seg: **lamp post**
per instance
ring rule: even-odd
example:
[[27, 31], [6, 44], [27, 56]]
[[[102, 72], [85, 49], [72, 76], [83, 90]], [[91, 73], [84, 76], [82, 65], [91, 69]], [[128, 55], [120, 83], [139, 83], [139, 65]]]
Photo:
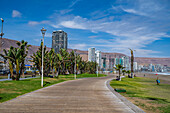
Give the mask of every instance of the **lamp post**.
[[2, 24], [0, 36], [1, 36], [0, 41], [0, 51], [1, 53], [2, 43], [2, 38], [4, 34], [3, 31], [3, 23], [4, 21], [1, 17]]
[[75, 59], [74, 72], [74, 77], [76, 80], [76, 49], [74, 50], [75, 54], [74, 57], [75, 55]]
[[46, 30], [45, 28], [44, 30], [44, 26], [41, 30], [43, 36], [43, 40], [42, 43], [43, 41], [42, 50], [42, 72], [41, 83], [41, 87], [43, 87], [43, 63], [44, 51], [44, 37]]
[[98, 78], [98, 65], [97, 60], [98, 62], [98, 55], [96, 58], [96, 72]]

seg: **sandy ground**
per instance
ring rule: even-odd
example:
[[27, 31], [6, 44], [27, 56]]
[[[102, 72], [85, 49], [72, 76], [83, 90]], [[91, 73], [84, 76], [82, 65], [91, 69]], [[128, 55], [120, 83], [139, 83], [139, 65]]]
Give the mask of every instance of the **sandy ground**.
[[[162, 83], [169, 84], [170, 84], [170, 75], [162, 75], [158, 74], [158, 77]], [[157, 75], [148, 73], [140, 73], [135, 73], [137, 77], [144, 77], [144, 74], [145, 74], [145, 77], [152, 78], [154, 78], [156, 80], [157, 79]]]

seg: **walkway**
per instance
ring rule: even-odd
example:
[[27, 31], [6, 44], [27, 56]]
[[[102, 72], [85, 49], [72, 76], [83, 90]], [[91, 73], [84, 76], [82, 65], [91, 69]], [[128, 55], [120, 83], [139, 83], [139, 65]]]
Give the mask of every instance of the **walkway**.
[[132, 110], [121, 101], [108, 89], [106, 85], [106, 81], [107, 81], [113, 77], [104, 77], [102, 78], [90, 78], [68, 81], [61, 83], [45, 88], [24, 95], [10, 101], [5, 102], [0, 104], [0, 112], [4, 113], [8, 112], [19, 113], [38, 113], [36, 112], [45, 113], [51, 113], [55, 112], [60, 113], [133, 113], [133, 110]]

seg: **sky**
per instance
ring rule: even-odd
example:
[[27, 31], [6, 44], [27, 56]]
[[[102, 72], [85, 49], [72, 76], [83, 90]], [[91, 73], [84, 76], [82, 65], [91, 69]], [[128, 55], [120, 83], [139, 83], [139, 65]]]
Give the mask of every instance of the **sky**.
[[170, 57], [170, 0], [61, 0], [0, 0], [1, 5], [0, 12], [0, 18], [4, 19], [4, 37], [10, 39], [22, 41], [23, 39], [30, 44], [39, 46], [42, 38], [41, 29], [43, 26], [47, 31], [45, 37], [45, 45], [51, 48], [52, 40], [52, 32], [58, 30], [62, 30], [68, 33], [68, 48], [84, 50], [88, 50], [88, 48], [93, 47], [103, 52], [116, 52], [125, 54], [130, 56], [130, 52], [129, 48], [135, 50], [134, 55], [140, 57]]

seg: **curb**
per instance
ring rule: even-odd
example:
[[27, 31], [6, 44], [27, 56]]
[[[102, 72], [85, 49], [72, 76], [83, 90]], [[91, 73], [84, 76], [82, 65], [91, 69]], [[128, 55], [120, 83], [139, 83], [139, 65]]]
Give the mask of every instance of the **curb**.
[[106, 84], [110, 91], [115, 95], [126, 105], [136, 113], [146, 113], [144, 111], [137, 106], [132, 103], [123, 96], [116, 92], [110, 85], [110, 81], [114, 80], [112, 79], [111, 79], [107, 81]]

